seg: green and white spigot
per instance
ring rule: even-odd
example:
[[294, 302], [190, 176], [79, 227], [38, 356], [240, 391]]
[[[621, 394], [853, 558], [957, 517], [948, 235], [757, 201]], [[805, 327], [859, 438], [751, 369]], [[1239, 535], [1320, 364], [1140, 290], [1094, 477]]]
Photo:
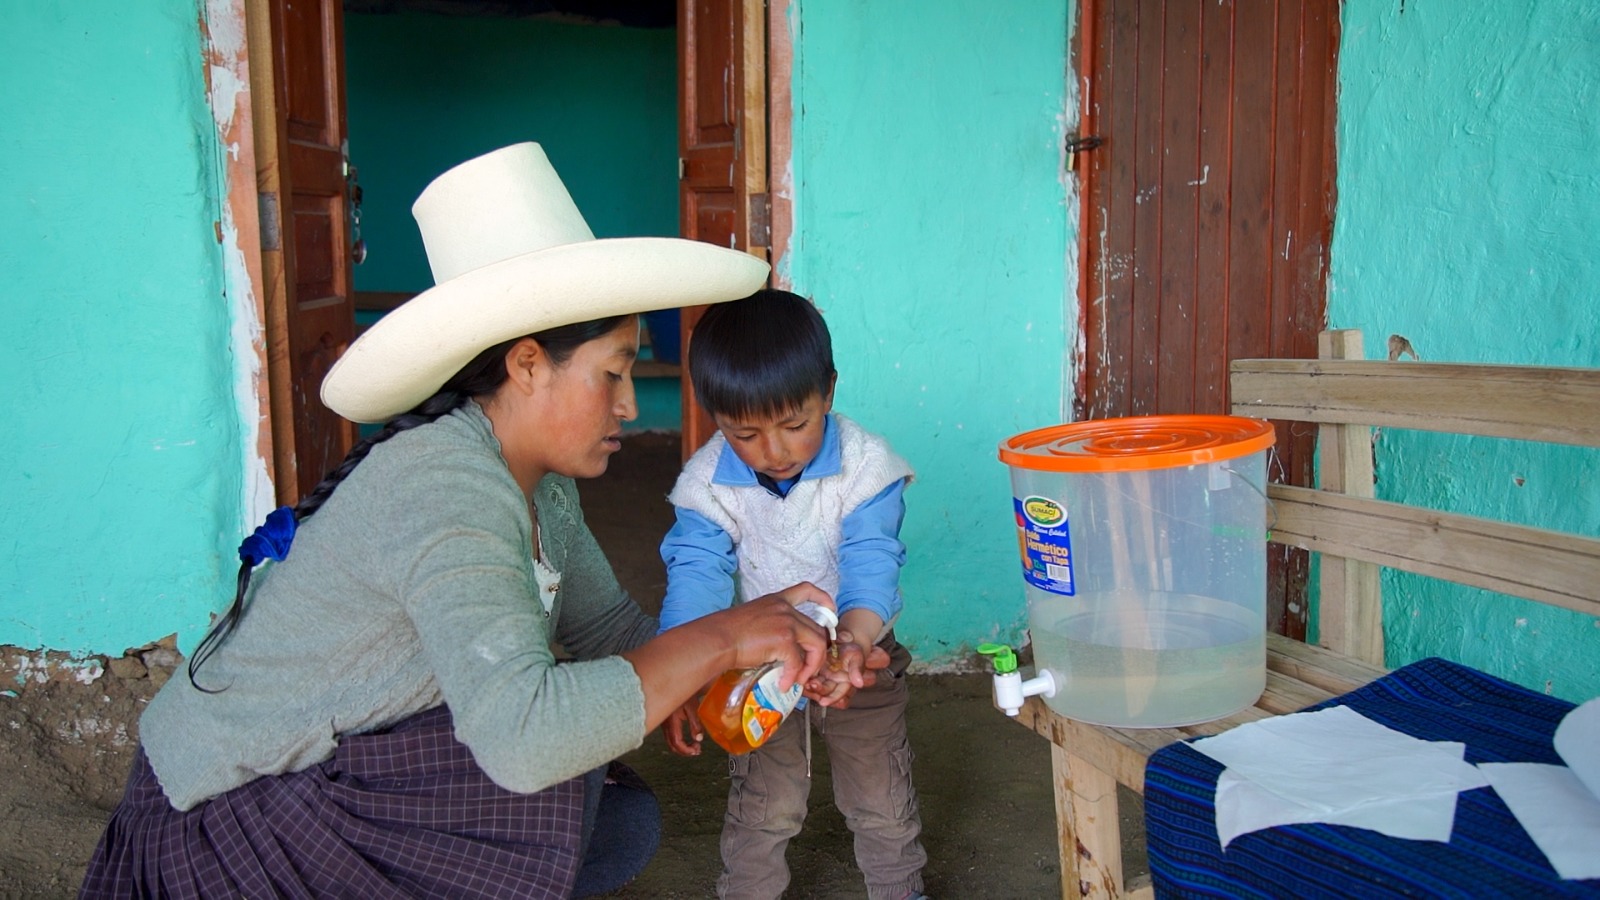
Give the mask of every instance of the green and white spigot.
[[1018, 672], [1015, 654], [1009, 646], [990, 643], [983, 643], [976, 648], [978, 653], [992, 657], [995, 671], [993, 692], [995, 705], [1011, 717], [1017, 716], [1026, 697], [1038, 695], [1052, 698], [1056, 692], [1055, 678], [1047, 668], [1035, 677], [1024, 681]]

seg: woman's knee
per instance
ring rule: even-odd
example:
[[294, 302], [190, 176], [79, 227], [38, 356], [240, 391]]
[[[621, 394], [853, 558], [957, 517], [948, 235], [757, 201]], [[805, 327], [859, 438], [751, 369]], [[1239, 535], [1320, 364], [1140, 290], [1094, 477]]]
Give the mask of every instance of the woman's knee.
[[603, 787], [596, 821], [573, 893], [573, 897], [587, 897], [614, 891], [636, 878], [653, 857], [658, 849], [661, 835], [661, 817], [659, 801], [648, 787], [608, 783]]

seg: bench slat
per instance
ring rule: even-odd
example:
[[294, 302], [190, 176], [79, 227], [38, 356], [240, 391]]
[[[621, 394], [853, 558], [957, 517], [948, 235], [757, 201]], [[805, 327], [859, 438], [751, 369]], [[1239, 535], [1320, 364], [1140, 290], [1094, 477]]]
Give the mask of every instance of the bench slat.
[[1280, 635], [1268, 633], [1268, 668], [1302, 682], [1316, 686], [1336, 696], [1363, 686], [1387, 673], [1386, 669]]
[[1565, 533], [1304, 488], [1271, 485], [1268, 492], [1276, 512], [1270, 540], [1338, 556], [1363, 560], [1411, 572], [1527, 598], [1592, 615], [1600, 615], [1600, 601], [1594, 598], [1600, 582], [1600, 540]]
[[1247, 359], [1231, 362], [1230, 390], [1234, 412], [1255, 417], [1332, 424], [1354, 424], [1468, 434], [1600, 447], [1600, 369], [1342, 360]]
[[1256, 709], [1279, 715], [1293, 713], [1334, 696], [1335, 695], [1314, 685], [1303, 683], [1269, 667], [1266, 676], [1266, 687], [1255, 705]]
[[1282, 673], [1283, 665], [1271, 662], [1270, 649], [1265, 691], [1256, 705], [1215, 721], [1177, 728], [1114, 728], [1092, 725], [1063, 717], [1053, 711], [1038, 697], [1027, 698], [1016, 720], [1060, 747], [1070, 749], [1071, 754], [1088, 762], [1139, 793], [1144, 791], [1144, 765], [1152, 753], [1174, 742], [1223, 732], [1238, 725], [1275, 715], [1295, 711], [1330, 698], [1338, 693], [1316, 685], [1302, 682]]

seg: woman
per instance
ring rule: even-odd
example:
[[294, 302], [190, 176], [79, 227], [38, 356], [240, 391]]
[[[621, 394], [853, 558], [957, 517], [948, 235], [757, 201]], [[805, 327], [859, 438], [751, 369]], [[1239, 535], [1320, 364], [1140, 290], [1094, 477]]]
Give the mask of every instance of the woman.
[[767, 264], [735, 251], [672, 238], [595, 240], [539, 146], [521, 143], [465, 163], [434, 180], [414, 206], [437, 285], [384, 318], [352, 345], [323, 381], [327, 406], [356, 421], [388, 422], [291, 511], [279, 510], [242, 545], [238, 597], [191, 658], [188, 676], [169, 680], [141, 718], [141, 746], [127, 790], [92, 859], [81, 896], [581, 896], [613, 889], [637, 873], [654, 849], [659, 829], [653, 797], [624, 770], [608, 767], [720, 671], [781, 659], [790, 680], [809, 679], [823, 662], [827, 636], [791, 604], [830, 597], [808, 584], [662, 634], [624, 593], [583, 520], [572, 478], [602, 475], [636, 406], [631, 377], [641, 311], [743, 297], [765, 280]]

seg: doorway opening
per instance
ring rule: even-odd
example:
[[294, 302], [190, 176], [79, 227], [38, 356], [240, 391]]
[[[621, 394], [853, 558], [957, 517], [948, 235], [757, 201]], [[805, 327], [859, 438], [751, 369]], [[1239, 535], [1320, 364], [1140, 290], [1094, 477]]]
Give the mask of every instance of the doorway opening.
[[[463, 160], [517, 141], [536, 140], [544, 147], [596, 236], [681, 236], [743, 248], [766, 243], [772, 227], [766, 199], [766, 6], [757, 0], [485, 0], [247, 0], [257, 172], [263, 222], [263, 270], [258, 287], [266, 324], [271, 463], [279, 503], [294, 502], [339, 461], [357, 436], [356, 429], [320, 405], [321, 378], [359, 331], [434, 282], [409, 207], [431, 178]], [[701, 422], [677, 360], [697, 310], [685, 310], [681, 324], [654, 316], [646, 333], [654, 359], [637, 369], [641, 414], [631, 430], [682, 430], [686, 454], [711, 433], [685, 423]], [[710, 158], [734, 160], [721, 179], [705, 178]]]

